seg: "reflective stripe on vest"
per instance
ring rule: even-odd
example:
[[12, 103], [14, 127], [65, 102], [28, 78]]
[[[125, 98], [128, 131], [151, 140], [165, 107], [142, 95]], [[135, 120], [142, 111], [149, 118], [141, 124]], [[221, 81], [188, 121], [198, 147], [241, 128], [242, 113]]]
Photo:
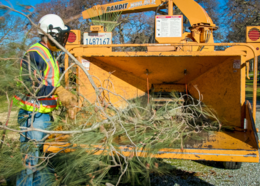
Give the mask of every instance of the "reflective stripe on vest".
[[[36, 44], [32, 45], [26, 53], [33, 51], [37, 52], [42, 58], [45, 62], [47, 67], [44, 72], [44, 80], [41, 82], [46, 86], [51, 86], [56, 87], [60, 86], [59, 79], [60, 75], [59, 74], [59, 67], [57, 61], [52, 56], [49, 50], [37, 42]], [[57, 103], [57, 97], [56, 95], [46, 98], [38, 99], [38, 101], [34, 100], [30, 96], [26, 96], [22, 94], [18, 94], [14, 96], [13, 100], [15, 104], [20, 106], [23, 109], [29, 111], [34, 111], [42, 113], [48, 113], [52, 111], [56, 108], [57, 109], [59, 105]], [[21, 72], [22, 70], [22, 60], [21, 62]]]
[[13, 99], [14, 103], [24, 110], [34, 112], [32, 111], [43, 113], [47, 113], [51, 112], [59, 107], [59, 104], [57, 104], [58, 97], [56, 95], [49, 97], [51, 98], [46, 98], [38, 99], [38, 101], [37, 101], [29, 96], [28, 96], [21, 94], [16, 94]]
[[54, 87], [56, 87], [60, 86], [59, 79], [59, 66], [57, 61], [53, 59], [52, 55], [51, 54], [48, 49], [42, 46], [41, 44], [37, 43], [33, 45], [32, 45], [28, 51], [26, 52], [35, 51], [43, 58], [46, 63], [47, 67], [44, 72], [44, 83], [46, 86], [50, 85]]

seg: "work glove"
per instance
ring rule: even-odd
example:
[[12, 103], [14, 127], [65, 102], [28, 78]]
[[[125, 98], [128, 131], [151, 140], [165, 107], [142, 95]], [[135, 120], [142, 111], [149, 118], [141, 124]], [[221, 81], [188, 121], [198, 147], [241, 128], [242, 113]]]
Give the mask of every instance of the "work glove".
[[63, 106], [67, 109], [69, 117], [72, 119], [74, 119], [76, 115], [77, 111], [77, 107], [76, 109], [77, 103], [77, 97], [69, 91], [64, 88], [65, 87], [59, 86], [59, 88], [58, 86], [54, 92], [55, 95], [57, 95], [59, 100]]
[[72, 104], [69, 109], [68, 107], [67, 109], [68, 117], [71, 119], [75, 119], [76, 115], [78, 111], [78, 107], [77, 109], [78, 104], [79, 103], [76, 102], [72, 103]]

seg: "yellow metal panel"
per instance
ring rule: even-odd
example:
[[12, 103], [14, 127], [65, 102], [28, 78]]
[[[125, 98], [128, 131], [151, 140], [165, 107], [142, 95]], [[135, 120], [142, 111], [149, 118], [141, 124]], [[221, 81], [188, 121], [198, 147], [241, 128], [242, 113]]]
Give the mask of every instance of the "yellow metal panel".
[[[100, 57], [95, 57], [100, 51], [96, 50], [95, 54], [86, 52], [84, 57], [100, 68], [93, 71], [97, 77], [102, 68], [105, 72], [111, 72], [115, 71], [113, 75], [125, 83], [137, 88], [135, 91], [129, 90], [126, 98], [131, 99], [135, 97], [138, 88], [142, 92], [142, 96], [147, 90], [147, 71], [148, 69], [149, 88], [153, 84], [186, 84], [201, 76], [203, 78], [194, 84], [200, 85], [198, 90], [203, 91], [204, 101], [206, 104], [212, 106], [218, 113], [220, 117], [224, 117], [224, 122], [232, 125], [241, 126], [241, 118], [242, 114], [241, 107], [242, 102], [240, 92], [242, 87], [241, 83], [240, 68], [236, 74], [233, 70], [233, 63], [226, 63], [226, 61], [230, 55], [240, 55], [244, 53], [228, 52], [203, 52], [202, 56], [200, 52], [190, 52], [191, 56], [184, 52], [176, 52], [172, 55], [174, 53], [168, 52], [113, 52], [114, 57], [111, 53], [99, 54]], [[230, 89], [228, 92], [227, 100], [224, 95], [224, 104], [219, 104], [219, 100], [222, 100], [225, 92], [222, 92], [226, 86]], [[219, 70], [215, 72], [215, 76], [209, 73], [211, 68], [212, 69], [217, 66]], [[220, 79], [222, 79], [223, 83], [219, 83], [218, 87], [214, 87], [214, 82]], [[190, 92], [196, 97], [198, 95], [196, 91], [189, 87]], [[231, 72], [237, 75], [231, 78], [226, 74]], [[85, 88], [86, 92], [91, 92], [91, 88]], [[80, 78], [85, 82], [89, 81], [86, 79]], [[229, 71], [226, 73], [219, 73], [218, 75], [218, 71], [224, 72]], [[108, 78], [109, 73], [107, 75], [101, 78]], [[216, 100], [213, 95], [219, 96]], [[123, 83], [114, 83], [115, 85], [122, 84]], [[92, 94], [86, 93], [89, 97]], [[224, 63], [224, 67], [220, 64]], [[208, 74], [202, 76], [203, 73]], [[121, 92], [125, 96], [125, 92]], [[231, 95], [232, 99], [228, 99]], [[77, 54], [82, 54], [77, 51]], [[232, 78], [236, 79], [233, 82]], [[86, 48], [87, 51], [90, 48]], [[156, 55], [161, 57], [155, 57]], [[123, 89], [129, 89], [120, 87]], [[204, 88], [208, 86], [209, 88]]]
[[[107, 56], [105, 57], [92, 57], [90, 61], [101, 61], [108, 66], [112, 66], [116, 67], [141, 79], [146, 82], [147, 77], [146, 73], [149, 72], [149, 84], [185, 84], [189, 82], [197, 77], [201, 74], [207, 71], [227, 59], [227, 57], [223, 56], [216, 57], [202, 56], [193, 57], [187, 56], [156, 57], [151, 56], [147, 57], [112, 57]], [[129, 82], [130, 80], [124, 80]], [[120, 78], [125, 78], [121, 76]], [[141, 82], [137, 82], [135, 84], [139, 83]]]
[[208, 15], [204, 8], [201, 7], [196, 1], [192, 0], [184, 0], [186, 1], [180, 0], [173, 0], [173, 3], [182, 11], [185, 16], [189, 19], [191, 26], [194, 24], [199, 23], [207, 23], [213, 26], [214, 25], [211, 18]]
[[[90, 65], [89, 72], [98, 87], [102, 87], [111, 91], [110, 94], [107, 90], [102, 94], [104, 98], [112, 103], [117, 107], [123, 107], [127, 104], [123, 99], [118, 96], [115, 96], [113, 93], [123, 96], [127, 100], [143, 96], [145, 93], [146, 86], [146, 82], [143, 81], [131, 75], [124, 72], [120, 69], [108, 65], [98, 61], [99, 60], [95, 60], [87, 59], [90, 61]], [[86, 75], [84, 74], [82, 70], [79, 70], [78, 80], [79, 82], [80, 94], [84, 95], [92, 104], [96, 99], [96, 94]], [[139, 83], [140, 86], [136, 85], [136, 86], [131, 85], [131, 81], [126, 82], [123, 79], [126, 78]], [[116, 76], [125, 77], [121, 79]]]
[[[202, 74], [207, 72], [224, 61], [230, 56], [235, 55], [239, 56], [246, 53], [240, 52], [215, 52], [217, 51], [209, 52], [133, 52], [119, 52], [103, 53], [100, 47], [98, 48], [92, 47], [94, 48], [83, 48], [73, 49], [73, 52], [78, 55], [82, 55], [89, 60], [103, 69], [107, 67], [106, 72], [113, 72], [116, 68], [115, 76], [127, 83], [145, 92], [147, 91], [147, 81], [146, 83], [147, 75], [147, 69], [149, 73], [148, 80], [149, 78], [149, 87], [153, 84], [186, 84], [200, 76]], [[223, 100], [232, 104], [227, 103], [222, 106], [216, 100], [215, 103], [218, 106], [217, 110], [221, 110], [221, 106], [225, 108], [227, 113], [231, 110], [237, 112], [233, 110], [241, 109], [242, 100], [238, 96], [237, 103], [240, 106], [231, 106], [233, 103], [232, 99], [236, 97], [235, 95], [231, 100]], [[232, 118], [228, 117], [228, 121], [225, 123], [232, 123], [232, 125], [241, 126], [241, 111], [239, 115], [232, 115]], [[239, 94], [241, 86], [240, 77], [238, 77], [239, 81], [235, 81], [238, 85], [235, 92]], [[218, 79], [209, 74], [208, 73], [209, 79]], [[212, 91], [213, 89], [208, 91], [207, 95], [218, 91]], [[208, 82], [206, 77], [202, 82]], [[223, 87], [219, 86], [219, 90], [223, 90]], [[94, 52], [87, 52], [91, 49]], [[215, 83], [210, 82], [211, 86]], [[211, 98], [206, 98], [214, 100], [211, 95]], [[224, 113], [224, 111], [220, 111], [220, 113]], [[197, 95], [196, 90], [194, 95]], [[134, 97], [134, 93], [133, 95], [129, 97]], [[210, 100], [209, 105], [212, 104]], [[224, 106], [229, 105], [228, 108]], [[186, 75], [184, 72], [186, 69]], [[206, 105], [207, 101], [205, 101]]]
[[[241, 50], [235, 51], [203, 51], [203, 53], [199, 51], [169, 51], [165, 50], [167, 51], [146, 52], [148, 51], [132, 52], [128, 51], [124, 52], [103, 52], [103, 50], [107, 48], [116, 47], [116, 45], [101, 46], [97, 46], [93, 45], [89, 46], [83, 45], [84, 46], [71, 47], [73, 48], [69, 50], [73, 53], [77, 53], [77, 55], [81, 55], [87, 57], [118, 57], [153, 57], [174, 56], [192, 56], [196, 57], [201, 56], [236, 56], [247, 55], [246, 51], [239, 51]], [[150, 45], [153, 47], [170, 46], [195, 46], [195, 44], [193, 43], [182, 43], [180, 44], [172, 44], [166, 45], [168, 44], [163, 44], [160, 46], [160, 44]], [[196, 47], [205, 45], [202, 43], [200, 44], [196, 43]], [[132, 46], [130, 44], [129, 47], [138, 47], [140, 45], [134, 45]], [[122, 45], [122, 47], [128, 46], [129, 45]], [[143, 46], [141, 44], [140, 47], [142, 47]], [[145, 44], [143, 47], [146, 47]], [[207, 45], [205, 46], [209, 46], [211, 45]], [[151, 46], [146, 46], [149, 47]]]
[[[149, 46], [148, 48], [147, 46], [147, 51], [150, 52], [170, 52], [187, 51], [191, 52], [194, 51], [198, 51], [199, 46]], [[191, 43], [197, 43], [195, 42], [187, 42], [185, 38], [187, 37], [184, 34], [181, 40], [183, 40], [178, 42], [182, 43], [186, 43], [184, 44]], [[174, 42], [173, 38], [168, 38], [168, 43], [174, 43]], [[207, 47], [205, 47], [204, 51], [207, 48], [213, 48], [209, 46]], [[210, 51], [215, 51], [213, 50], [207, 50]]]
[[[246, 151], [249, 151], [258, 149], [258, 148], [255, 144], [255, 137], [254, 139], [251, 133], [250, 137], [247, 131], [238, 131], [231, 129], [230, 128], [230, 132], [226, 130], [219, 132], [207, 132], [203, 131], [197, 134], [193, 134], [187, 138], [183, 142], [183, 149], [190, 149], [205, 150], [209, 149], [214, 150], [240, 150], [242, 149]], [[114, 139], [114, 142], [121, 145], [128, 145], [129, 143], [127, 138], [125, 137], [122, 137]], [[180, 149], [180, 146], [179, 148], [169, 145], [171, 146], [165, 146], [165, 148], [172, 149]]]
[[173, 46], [168, 46], [154, 47], [150, 46], [152, 47], [147, 47], [148, 52], [164, 52], [162, 51], [166, 52], [164, 51], [172, 52], [177, 51], [177, 47]]
[[259, 148], [258, 143], [259, 139], [258, 138], [257, 129], [256, 129], [254, 120], [252, 116], [252, 110], [251, 105], [249, 101], [247, 101], [246, 105], [245, 109], [246, 107], [246, 121], [247, 135], [249, 138], [251, 142], [252, 140], [252, 146], [255, 148]]
[[[244, 151], [246, 150], [216, 150], [188, 149], [182, 149], [184, 150], [178, 149], [162, 149], [156, 154], [149, 154], [144, 151], [141, 150], [136, 152], [135, 154], [134, 150], [128, 147], [124, 146], [120, 147], [120, 148], [119, 152], [125, 156], [131, 156], [131, 157], [137, 154], [137, 156], [142, 157], [146, 157], [148, 156], [152, 158], [175, 159], [199, 160], [212, 161], [224, 161], [241, 162], [245, 162], [258, 163], [259, 161], [259, 154], [258, 150]], [[60, 150], [69, 145], [59, 146], [49, 146], [47, 143], [44, 147], [44, 151], [55, 153], [59, 152]], [[99, 155], [104, 154], [108, 155], [110, 154], [106, 150], [88, 149], [86, 147], [86, 152], [93, 152], [94, 155]], [[67, 152], [72, 152], [74, 150], [68, 149], [65, 150], [61, 152], [63, 152], [69, 153]], [[100, 149], [100, 147], [96, 147], [98, 148]]]
[[126, 1], [121, 1], [107, 4], [101, 5], [97, 5], [93, 7], [82, 12], [83, 19], [87, 19], [99, 16], [109, 12], [121, 12], [124, 14], [138, 12], [155, 10], [162, 2], [161, 0], [128, 0]]
[[227, 132], [229, 131], [225, 131], [223, 132], [214, 132], [216, 133], [210, 135], [205, 132], [198, 134], [203, 138], [202, 145], [200, 141], [195, 141], [193, 146], [191, 147], [195, 148], [212, 149], [220, 149], [239, 150], [243, 149], [244, 150], [255, 150], [258, 148], [254, 146], [254, 141], [248, 139], [248, 134], [245, 132], [233, 131]]
[[244, 61], [247, 61], [253, 58], [254, 60], [254, 72], [253, 93], [253, 113], [254, 121], [256, 118], [256, 113], [257, 95], [257, 85], [258, 67], [258, 63], [257, 56], [259, 56], [260, 54], [260, 43], [252, 43], [242, 46], [234, 46], [227, 49], [225, 50], [228, 51], [245, 51], [246, 53]]
[[[211, 108], [214, 109], [221, 121], [225, 125], [233, 125], [239, 127], [241, 126], [241, 81], [241, 57], [230, 57], [224, 61], [220, 61], [220, 64], [211, 69], [204, 73], [203, 73], [197, 78], [191, 81], [188, 87], [189, 91], [193, 97], [199, 99], [199, 94], [194, 87], [195, 85], [199, 89], [200, 93], [203, 97], [203, 103], [204, 103]], [[238, 62], [238, 69], [233, 65]], [[219, 56], [214, 58], [219, 59]]]
[[241, 56], [241, 74], [240, 78], [241, 78], [240, 82], [241, 82], [240, 86], [241, 86], [240, 92], [241, 96], [240, 95], [241, 102], [240, 100], [241, 106], [241, 128], [244, 128], [244, 119], [246, 115], [245, 111], [246, 105], [246, 64], [245, 57], [243, 56]]
[[[216, 132], [212, 134], [206, 133], [205, 132], [198, 134], [203, 138], [200, 140], [191, 140], [185, 143], [183, 149], [177, 149], [166, 147], [160, 150], [156, 153], [148, 154], [147, 151], [149, 149], [137, 149], [137, 156], [144, 157], [148, 156], [158, 158], [163, 158], [167, 159], [171, 158], [176, 159], [204, 160], [211, 161], [223, 161], [246, 162], [259, 162], [259, 153], [257, 148], [252, 147], [253, 141], [249, 140], [246, 132], [239, 132], [235, 131], [233, 132]], [[63, 148], [70, 145], [67, 143], [54, 142], [52, 143], [46, 143], [44, 146], [44, 151], [53, 152], [57, 152]], [[86, 146], [81, 145], [82, 148], [86, 148], [86, 152], [95, 151], [95, 155], [99, 155], [103, 153], [110, 154], [103, 147], [99, 146], [95, 146], [95, 148], [90, 148]], [[122, 154], [126, 156], [131, 156], [135, 155], [133, 148], [122, 145], [117, 147], [117, 150], [121, 151]], [[65, 152], [71, 152], [71, 149], [66, 149]], [[96, 148], [102, 149], [99, 152]]]
[[72, 51], [70, 52], [76, 56], [84, 56], [86, 54], [96, 55], [100, 55], [101, 53], [101, 56], [105, 54], [109, 54], [112, 53], [112, 47], [108, 47], [105, 46], [101, 47], [99, 49], [93, 48], [88, 48], [86, 49], [82, 48], [78, 48], [74, 50], [70, 50]]
[[[245, 60], [247, 61], [254, 58], [254, 54], [252, 50], [250, 48], [243, 46], [232, 46], [234, 47], [230, 47], [225, 50], [229, 52], [236, 51], [242, 51], [246, 52], [245, 55]], [[260, 43], [250, 43], [250, 45], [254, 48], [255, 48], [257, 53], [256, 54], [258, 57], [260, 54]]]

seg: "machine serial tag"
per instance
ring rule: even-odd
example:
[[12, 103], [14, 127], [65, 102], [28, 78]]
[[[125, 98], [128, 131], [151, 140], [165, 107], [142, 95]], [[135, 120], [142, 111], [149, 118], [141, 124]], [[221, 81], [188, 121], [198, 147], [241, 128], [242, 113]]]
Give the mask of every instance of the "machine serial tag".
[[84, 33], [83, 37], [83, 41], [84, 45], [108, 45], [112, 43], [112, 33], [110, 32], [105, 32], [107, 33], [103, 32], [104, 33], [100, 32], [97, 32], [87, 33], [88, 32]]

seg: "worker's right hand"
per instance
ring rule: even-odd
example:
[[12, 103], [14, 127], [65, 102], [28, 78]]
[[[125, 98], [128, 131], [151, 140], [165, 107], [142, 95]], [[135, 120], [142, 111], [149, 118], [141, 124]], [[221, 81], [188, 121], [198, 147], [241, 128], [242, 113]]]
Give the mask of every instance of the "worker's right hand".
[[[54, 93], [55, 94], [57, 95], [59, 100], [63, 106], [66, 106], [64, 107], [68, 110], [69, 116], [74, 116], [75, 119], [76, 111], [78, 109], [74, 108], [77, 106], [77, 97], [69, 91], [64, 88], [65, 87], [60, 86], [58, 87], [57, 87]], [[74, 119], [71, 117], [70, 117], [70, 118]]]

